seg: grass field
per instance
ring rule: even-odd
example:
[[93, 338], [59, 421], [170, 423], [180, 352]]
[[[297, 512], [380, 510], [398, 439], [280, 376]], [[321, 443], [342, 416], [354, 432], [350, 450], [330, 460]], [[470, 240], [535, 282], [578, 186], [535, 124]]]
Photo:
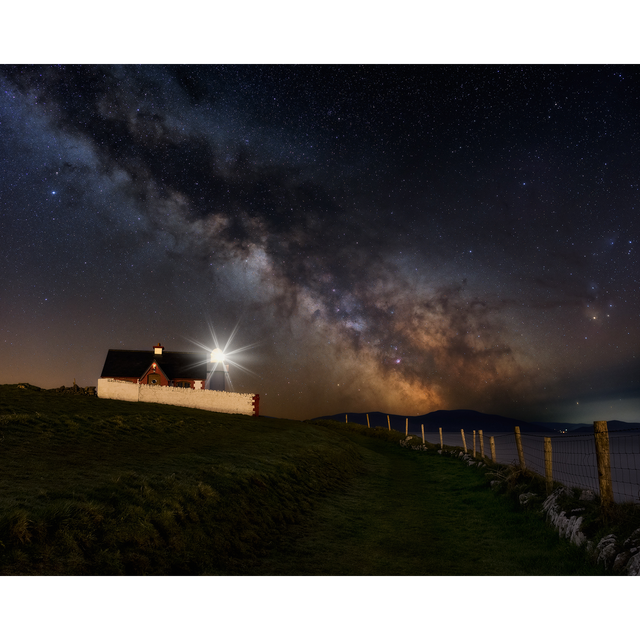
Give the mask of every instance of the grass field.
[[[535, 514], [518, 509], [514, 502], [489, 490], [483, 473], [447, 456], [412, 451], [354, 433], [350, 439], [359, 446], [367, 472], [354, 479], [346, 489], [325, 497], [309, 519], [295, 526], [276, 551], [256, 568], [256, 573], [272, 574], [347, 575], [465, 575], [472, 576], [513, 575], [603, 575], [603, 570], [586, 560], [583, 551], [563, 540]], [[340, 424], [335, 430], [345, 431]]]
[[316, 423], [220, 414], [163, 405], [121, 402], [3, 384], [0, 388], [0, 573], [7, 575], [164, 575], [239, 574], [262, 575], [596, 575], [602, 572], [532, 514], [516, 511], [511, 502], [487, 489], [482, 473], [431, 452], [414, 452], [397, 446], [402, 434], [335, 423]]

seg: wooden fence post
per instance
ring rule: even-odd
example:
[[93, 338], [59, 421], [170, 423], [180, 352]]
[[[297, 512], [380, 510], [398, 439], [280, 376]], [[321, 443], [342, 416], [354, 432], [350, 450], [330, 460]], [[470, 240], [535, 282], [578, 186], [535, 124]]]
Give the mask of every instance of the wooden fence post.
[[406, 418], [406, 431], [405, 435], [408, 436], [408, 418]]
[[477, 431], [473, 430], [473, 457], [476, 458], [476, 432]]
[[388, 429], [391, 430], [390, 424], [390, 420], [389, 415], [387, 415], [388, 421]]
[[594, 421], [594, 427], [595, 443], [601, 504], [604, 511], [609, 510], [614, 501], [610, 467], [609, 446], [608, 428], [606, 421]]
[[495, 444], [494, 436], [490, 436], [490, 444], [492, 461], [495, 465], [497, 463], [496, 459], [496, 455]]
[[517, 448], [520, 464], [521, 469], [524, 470], [526, 469], [524, 454], [521, 438], [520, 430], [520, 426], [515, 426], [515, 435]]
[[485, 456], [484, 451], [483, 431], [484, 430], [479, 430], [480, 447], [481, 451], [481, 456], [484, 461]]
[[441, 449], [443, 450], [444, 448], [443, 439], [443, 435], [442, 428], [439, 428], [439, 432]]
[[345, 423], [348, 423], [348, 414], [345, 414]]
[[551, 494], [553, 486], [552, 463], [552, 443], [550, 437], [544, 437], [544, 449], [545, 471], [546, 488], [547, 494]]
[[422, 439], [423, 445], [425, 442], [424, 430], [424, 426], [422, 423], [421, 427], [422, 433]]
[[370, 415], [366, 414], [367, 420], [367, 425], [369, 429], [370, 427], [370, 425], [369, 416]]
[[464, 452], [467, 453], [466, 441], [465, 438], [464, 429], [461, 429], [462, 440], [463, 444]]

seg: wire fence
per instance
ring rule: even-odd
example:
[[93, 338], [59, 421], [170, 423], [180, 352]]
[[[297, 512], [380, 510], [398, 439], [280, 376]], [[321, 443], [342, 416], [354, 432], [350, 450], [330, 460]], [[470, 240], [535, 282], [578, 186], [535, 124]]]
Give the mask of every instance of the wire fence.
[[[545, 460], [545, 439], [550, 440], [551, 450], [552, 479], [567, 486], [588, 489], [599, 495], [600, 489], [595, 435], [586, 433], [576, 435], [521, 433], [520, 437], [526, 467], [545, 478], [547, 470]], [[640, 428], [608, 432], [610, 477], [615, 502], [640, 502]], [[496, 463], [520, 465], [516, 433], [483, 433], [480, 441], [480, 433], [476, 432], [476, 456], [480, 459], [483, 450], [486, 458], [492, 458], [491, 441], [493, 436]], [[461, 432], [444, 432], [443, 437], [444, 445], [464, 447]], [[465, 431], [466, 449], [473, 454], [473, 432]], [[434, 432], [427, 434], [427, 441], [433, 441]]]

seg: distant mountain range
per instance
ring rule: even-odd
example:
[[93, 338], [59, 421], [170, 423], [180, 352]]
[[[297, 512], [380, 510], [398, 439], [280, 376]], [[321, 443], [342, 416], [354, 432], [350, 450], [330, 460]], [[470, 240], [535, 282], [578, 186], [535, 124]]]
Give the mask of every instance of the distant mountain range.
[[[408, 417], [410, 432], [420, 432], [422, 424], [427, 432], [432, 432], [442, 428], [443, 432], [459, 431], [460, 429], [493, 432], [513, 432], [515, 426], [519, 426], [522, 432], [544, 432], [557, 433], [563, 431], [578, 433], [593, 433], [593, 424], [528, 422], [496, 415], [492, 415], [470, 410], [441, 410], [418, 416], [407, 416], [388, 414], [392, 430], [404, 431], [406, 427], [406, 421]], [[371, 427], [388, 427], [387, 414], [378, 412], [367, 413], [345, 413], [315, 418], [344, 422], [347, 415], [349, 422], [367, 425], [367, 414]], [[627, 423], [619, 421], [609, 421], [608, 430], [640, 429], [640, 423]]]

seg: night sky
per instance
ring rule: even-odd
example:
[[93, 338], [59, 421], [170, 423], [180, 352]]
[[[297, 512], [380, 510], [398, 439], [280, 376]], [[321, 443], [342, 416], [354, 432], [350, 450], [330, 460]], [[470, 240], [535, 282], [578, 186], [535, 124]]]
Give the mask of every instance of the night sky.
[[251, 346], [233, 356], [230, 372], [235, 391], [260, 393], [262, 414], [295, 419], [368, 410], [413, 415], [440, 409], [470, 409], [528, 420], [583, 422], [617, 419], [640, 422], [640, 68], [631, 66], [317, 65], [243, 66], [4, 66], [0, 75], [0, 383], [27, 382], [44, 387], [97, 384], [108, 349], [149, 349], [160, 341], [167, 350], [194, 351], [215, 346], [211, 328], [222, 347], [237, 327], [228, 351]]

